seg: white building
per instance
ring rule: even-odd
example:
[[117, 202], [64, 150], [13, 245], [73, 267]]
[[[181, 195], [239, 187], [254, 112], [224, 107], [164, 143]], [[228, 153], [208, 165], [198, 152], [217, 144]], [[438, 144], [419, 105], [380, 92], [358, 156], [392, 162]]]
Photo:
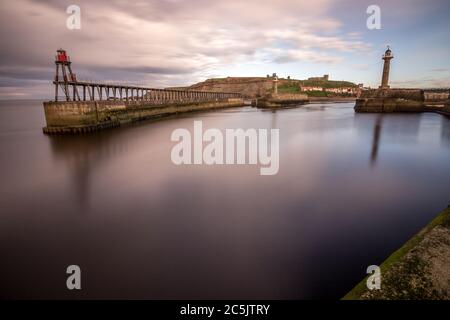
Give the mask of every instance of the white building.
[[303, 92], [310, 91], [323, 91], [323, 88], [318, 86], [302, 86], [301, 89], [301, 91], [305, 91]]
[[341, 87], [339, 88], [326, 88], [325, 90], [326, 92], [330, 92], [338, 94], [356, 94], [358, 90], [356, 89], [358, 88], [350, 87]]

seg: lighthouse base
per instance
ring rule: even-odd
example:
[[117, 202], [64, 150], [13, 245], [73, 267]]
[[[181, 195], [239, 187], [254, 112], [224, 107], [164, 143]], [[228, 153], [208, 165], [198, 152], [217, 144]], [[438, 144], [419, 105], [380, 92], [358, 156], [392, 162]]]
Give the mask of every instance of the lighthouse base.
[[377, 89], [364, 91], [356, 101], [355, 108], [355, 112], [421, 112], [426, 111], [425, 107], [423, 90], [417, 89], [391, 89], [381, 88]]

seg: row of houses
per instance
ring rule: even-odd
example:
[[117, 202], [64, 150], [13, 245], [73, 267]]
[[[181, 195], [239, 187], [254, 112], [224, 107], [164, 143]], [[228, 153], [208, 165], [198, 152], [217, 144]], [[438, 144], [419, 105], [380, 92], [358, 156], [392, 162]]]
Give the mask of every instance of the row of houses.
[[302, 86], [301, 85], [300, 90], [304, 92], [313, 91], [323, 91], [338, 94], [356, 94], [362, 89], [359, 87], [345, 87], [329, 88], [325, 88], [318, 86]]

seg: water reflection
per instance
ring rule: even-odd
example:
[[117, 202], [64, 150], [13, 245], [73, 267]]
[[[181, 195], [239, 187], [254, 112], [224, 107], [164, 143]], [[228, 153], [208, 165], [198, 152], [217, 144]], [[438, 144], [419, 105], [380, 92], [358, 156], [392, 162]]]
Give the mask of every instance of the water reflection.
[[[370, 149], [369, 163], [371, 167], [375, 167], [380, 157], [380, 150], [382, 143], [386, 145], [394, 145], [398, 148], [402, 148], [409, 145], [412, 146], [418, 144], [418, 140], [423, 122], [423, 114], [355, 114], [353, 124], [360, 133], [364, 133], [367, 127], [371, 128], [370, 142], [371, 150]], [[431, 124], [432, 128], [436, 129], [440, 127], [440, 123], [437, 123], [435, 118]], [[427, 115], [433, 117], [434, 115], [431, 114]], [[428, 134], [425, 130], [424, 134]]]
[[125, 131], [121, 130], [109, 130], [95, 134], [75, 136], [48, 136], [50, 143], [52, 153], [55, 163], [61, 162], [70, 175], [76, 196], [76, 203], [81, 212], [85, 212], [89, 207], [89, 200], [92, 175], [101, 166], [110, 160], [126, 152], [130, 152], [130, 142], [118, 138]]
[[392, 114], [385, 118], [383, 126], [383, 131], [386, 136], [389, 136], [390, 141], [401, 145], [410, 144], [416, 144], [421, 124], [424, 114]]
[[277, 123], [277, 113], [275, 112], [272, 113], [271, 122], [271, 126], [269, 126], [273, 129], [277, 129], [278, 128]]
[[373, 166], [374, 166], [376, 162], [380, 140], [381, 131], [382, 127], [382, 115], [378, 115], [377, 117], [374, 125], [373, 136], [372, 148], [370, 162], [372, 167]]

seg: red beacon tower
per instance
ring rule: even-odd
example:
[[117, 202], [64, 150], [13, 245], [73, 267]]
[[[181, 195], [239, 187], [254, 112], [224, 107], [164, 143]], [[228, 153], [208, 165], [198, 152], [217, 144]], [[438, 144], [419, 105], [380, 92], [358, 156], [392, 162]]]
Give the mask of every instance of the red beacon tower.
[[60, 50], [57, 50], [56, 62], [59, 63], [66, 63], [70, 60], [66, 53], [66, 51], [62, 49], [58, 49]]
[[75, 101], [78, 96], [79, 100], [79, 95], [76, 86], [77, 81], [76, 76], [72, 71], [70, 58], [67, 54], [65, 50], [59, 48], [55, 57], [56, 73], [54, 82], [55, 86], [55, 101], [58, 101], [58, 87], [60, 86], [65, 95], [67, 101], [71, 100], [69, 88], [69, 84], [73, 86], [73, 100]]

